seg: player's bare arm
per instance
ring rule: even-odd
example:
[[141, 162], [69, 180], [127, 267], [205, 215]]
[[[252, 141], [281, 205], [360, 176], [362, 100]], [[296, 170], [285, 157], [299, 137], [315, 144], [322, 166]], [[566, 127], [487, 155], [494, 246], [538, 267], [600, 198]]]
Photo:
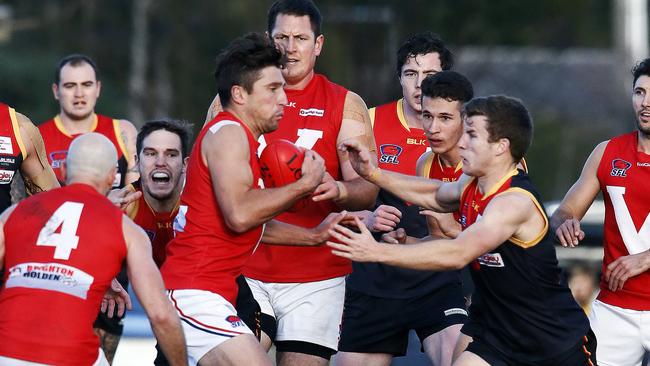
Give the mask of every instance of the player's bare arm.
[[597, 145], [586, 161], [580, 176], [574, 185], [570, 188], [557, 209], [553, 214], [550, 220], [551, 229], [562, 246], [575, 247], [583, 239], [585, 235], [580, 226], [580, 221], [584, 216], [596, 197], [601, 188], [597, 176], [597, 170], [608, 142], [608, 140]]
[[380, 169], [371, 157], [376, 155], [355, 141], [347, 141], [341, 144], [340, 149], [347, 151], [350, 163], [353, 168], [361, 177], [394, 194], [403, 200], [420, 206], [440, 212], [452, 212], [457, 210], [462, 187], [469, 181], [469, 177], [463, 175], [457, 182], [442, 183], [441, 181], [420, 177], [407, 175]]
[[[318, 187], [314, 194], [314, 201], [319, 201], [332, 199], [341, 207], [348, 210], [361, 210], [372, 207], [376, 199], [378, 188], [361, 178], [350, 165], [346, 152], [339, 150], [338, 155], [343, 181], [326, 181]], [[376, 166], [376, 148], [370, 118], [364, 101], [356, 94], [348, 91], [344, 105], [343, 117], [337, 141], [337, 145], [350, 140], [356, 141], [373, 152], [373, 160]]]
[[306, 151], [302, 169], [302, 177], [295, 182], [282, 187], [265, 189], [256, 189], [252, 171], [249, 164], [250, 156], [247, 138], [242, 127], [238, 125], [225, 125], [214, 133], [210, 132], [206, 134], [201, 147], [202, 157], [210, 172], [213, 183], [213, 189], [227, 225], [236, 232], [243, 232], [269, 221], [275, 216], [291, 207], [298, 200], [309, 196], [322, 180], [324, 172], [324, 163], [322, 158], [312, 151]]
[[26, 191], [29, 195], [59, 187], [60, 186], [52, 169], [48, 162], [46, 154], [43, 140], [36, 126], [25, 116], [16, 112], [18, 122], [20, 127], [20, 132], [26, 151], [26, 156], [20, 167], [20, 171], [23, 177]]
[[178, 316], [166, 296], [162, 278], [152, 258], [151, 245], [145, 232], [127, 217], [123, 216], [123, 228], [124, 236], [127, 247], [127, 268], [129, 279], [136, 295], [150, 320], [153, 331], [168, 360], [171, 365], [187, 365], [187, 356], [184, 336]]
[[214, 119], [217, 114], [223, 110], [220, 99], [219, 95], [217, 94], [214, 98], [209, 107], [207, 112], [205, 122], [204, 120], [204, 125]]
[[525, 194], [513, 192], [505, 192], [494, 198], [486, 208], [481, 219], [469, 227], [453, 240], [444, 239], [403, 246], [377, 243], [366, 228], [358, 222], [361, 232], [357, 233], [340, 225], [336, 226], [331, 235], [342, 243], [327, 242], [328, 246], [332, 247], [334, 254], [359, 262], [379, 262], [391, 265], [414, 269], [440, 271], [460, 269], [481, 255], [494, 249], [510, 238], [513, 237], [525, 242], [541, 239], [548, 228], [545, 218], [530, 198]]
[[310, 229], [290, 224], [276, 220], [271, 220], [266, 224], [263, 235], [262, 240], [265, 244], [280, 245], [305, 246], [314, 246], [324, 244], [330, 237], [329, 231], [337, 224], [346, 218], [347, 212], [343, 211], [338, 213], [331, 213], [317, 226]]
[[350, 212], [346, 218], [342, 222], [343, 225], [354, 225], [353, 217], [357, 216], [371, 232], [388, 232], [394, 230], [401, 220], [402, 214], [400, 210], [395, 207], [388, 205], [380, 205], [373, 211], [366, 210]]
[[0, 269], [3, 267], [5, 251], [4, 225], [7, 221], [10, 215], [16, 207], [16, 204], [13, 204], [0, 214]]
[[127, 120], [120, 120], [120, 124], [121, 138], [124, 144], [126, 150], [125, 155], [127, 162], [127, 171], [125, 179], [125, 184], [131, 183], [139, 179], [140, 175], [135, 161], [136, 151], [136, 144], [137, 130], [131, 122]]

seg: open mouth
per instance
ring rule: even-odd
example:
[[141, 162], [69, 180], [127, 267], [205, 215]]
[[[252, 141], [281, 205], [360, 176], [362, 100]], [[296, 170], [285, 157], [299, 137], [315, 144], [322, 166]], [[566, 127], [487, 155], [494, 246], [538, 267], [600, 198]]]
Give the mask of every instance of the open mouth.
[[171, 179], [171, 177], [169, 173], [162, 171], [156, 171], [151, 175], [151, 179], [154, 183], [163, 184], [169, 183]]

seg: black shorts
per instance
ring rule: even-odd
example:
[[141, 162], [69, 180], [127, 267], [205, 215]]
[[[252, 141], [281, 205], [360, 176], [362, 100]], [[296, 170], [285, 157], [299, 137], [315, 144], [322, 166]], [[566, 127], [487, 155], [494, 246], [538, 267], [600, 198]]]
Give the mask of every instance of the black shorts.
[[[93, 325], [94, 328], [98, 328], [103, 330], [110, 334], [117, 336], [121, 336], [123, 332], [123, 320], [124, 316], [120, 317], [115, 314], [112, 318], [108, 318], [105, 313], [99, 312], [99, 313]], [[126, 262], [124, 262], [120, 271], [116, 277], [118, 281], [127, 292], [129, 283], [126, 268]], [[124, 314], [126, 316], [126, 310]]]
[[400, 299], [390, 299], [371, 296], [346, 288], [346, 295], [343, 316], [341, 336], [339, 343], [339, 351], [361, 353], [384, 353], [400, 356], [405, 355], [408, 345], [408, 334], [411, 329], [415, 330], [421, 342], [426, 338], [452, 325], [463, 324], [466, 320], [465, 301], [462, 295], [462, 289], [460, 284], [450, 284], [431, 293], [417, 298]]
[[590, 329], [588, 333], [579, 340], [576, 344], [566, 351], [557, 356], [541, 361], [528, 361], [514, 360], [507, 354], [498, 350], [485, 342], [480, 338], [475, 338], [468, 346], [466, 350], [480, 357], [492, 366], [554, 366], [558, 365], [567, 366], [596, 366], [596, 351], [597, 343], [595, 335]]

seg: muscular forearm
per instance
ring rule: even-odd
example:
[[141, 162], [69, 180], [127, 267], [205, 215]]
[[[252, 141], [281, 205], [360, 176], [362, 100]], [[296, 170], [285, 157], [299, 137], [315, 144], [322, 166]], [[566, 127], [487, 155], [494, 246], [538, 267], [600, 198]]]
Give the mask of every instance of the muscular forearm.
[[318, 245], [328, 238], [320, 238], [313, 230], [293, 225], [275, 220], [271, 220], [266, 225], [262, 239], [263, 242], [267, 244], [282, 245], [309, 246]]
[[187, 354], [184, 336], [180, 322], [177, 317], [170, 317], [162, 321], [152, 322], [152, 329], [158, 342], [162, 349], [170, 365], [187, 365]]
[[435, 180], [419, 177], [406, 175], [377, 168], [368, 178], [369, 181], [392, 193], [404, 201], [426, 208], [440, 210], [440, 206], [436, 201], [436, 193], [442, 182]]
[[379, 189], [377, 186], [360, 177], [347, 181], [338, 181], [336, 185], [339, 185], [339, 197], [333, 201], [341, 208], [348, 210], [361, 210], [370, 209], [374, 206]]
[[379, 252], [379, 262], [394, 266], [419, 270], [438, 271], [444, 271], [460, 269], [466, 265], [469, 261], [464, 254], [461, 247], [456, 243], [450, 240], [432, 240], [404, 246], [382, 244], [382, 248]]

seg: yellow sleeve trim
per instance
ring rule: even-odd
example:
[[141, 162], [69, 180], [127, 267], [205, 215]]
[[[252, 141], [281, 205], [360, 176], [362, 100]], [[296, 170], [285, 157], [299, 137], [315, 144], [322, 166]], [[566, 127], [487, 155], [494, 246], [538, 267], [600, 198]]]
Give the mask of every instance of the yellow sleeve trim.
[[515, 192], [527, 195], [533, 202], [540, 213], [544, 220], [544, 226], [540, 233], [532, 240], [528, 241], [524, 241], [517, 238], [513, 236], [509, 238], [509, 241], [521, 247], [526, 249], [534, 246], [542, 241], [549, 229], [548, 219], [544, 211], [539, 203], [535, 197], [532, 193], [528, 191], [518, 187], [511, 187], [503, 192]]
[[527, 173], [529, 172], [527, 163], [525, 158], [522, 158], [519, 163], [520, 163], [525, 173]]
[[10, 107], [8, 108], [13, 130], [15, 137], [20, 149], [23, 160], [27, 158], [27, 151], [25, 146], [20, 132], [20, 128], [16, 114], [15, 109]]
[[424, 163], [423, 168], [421, 172], [421, 176], [425, 178], [430, 178], [430, 175], [431, 167], [433, 163], [433, 158], [435, 155], [432, 151], [428, 151], [423, 154], [427, 154]]
[[123, 140], [121, 132], [120, 120], [116, 119], [113, 119], [113, 124], [115, 136], [119, 146], [128, 164], [130, 164], [132, 159], [129, 155]]
[[502, 187], [506, 180], [518, 174], [518, 170], [515, 168], [507, 174], [496, 183], [483, 195], [482, 200], [484, 200], [489, 197], [491, 196], [498, 191], [498, 189]]
[[403, 127], [408, 131], [410, 131], [410, 129], [405, 117], [404, 112], [403, 104], [404, 102], [403, 98], [397, 101], [396, 105], [398, 118]]

